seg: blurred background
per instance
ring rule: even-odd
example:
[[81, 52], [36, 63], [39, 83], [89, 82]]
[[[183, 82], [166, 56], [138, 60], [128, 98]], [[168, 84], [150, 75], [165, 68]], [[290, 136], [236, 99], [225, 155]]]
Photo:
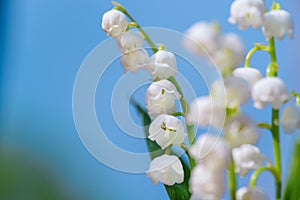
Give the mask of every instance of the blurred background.
[[[104, 12], [112, 8], [111, 2], [107, 0], [1, 0], [0, 61], [0, 96], [0, 103], [1, 118], [0, 129], [0, 199], [6, 200], [65, 199], [86, 199], [90, 200], [109, 199], [167, 199], [167, 195], [162, 185], [155, 185], [143, 174], [130, 174], [111, 169], [97, 161], [85, 148], [79, 138], [73, 121], [72, 110], [72, 91], [77, 71], [85, 58], [98, 44], [107, 39], [106, 35], [101, 29], [101, 18]], [[159, 0], [147, 1], [120, 1], [143, 27], [163, 27], [183, 32], [194, 23], [200, 20], [216, 21], [220, 23], [223, 32], [235, 32], [241, 36], [248, 50], [252, 47], [254, 42], [265, 42], [265, 39], [259, 30], [250, 29], [242, 32], [227, 22], [231, 0], [221, 1], [217, 0], [205, 1], [188, 0], [184, 1]], [[277, 51], [279, 66], [279, 76], [285, 80], [290, 91], [294, 89], [300, 91], [299, 73], [300, 23], [300, 2], [296, 0], [280, 1], [283, 9], [288, 10], [292, 15], [295, 25], [295, 38], [291, 40], [287, 38], [277, 43]], [[125, 139], [123, 133], [116, 125], [110, 111], [111, 86], [122, 76], [123, 70], [118, 62], [114, 62], [107, 72], [103, 82], [109, 86], [99, 85], [97, 92], [97, 108], [99, 121], [106, 125], [102, 128], [111, 132], [111, 139], [123, 148], [134, 146], [133, 151], [145, 151], [146, 145], [143, 140], [131, 141], [130, 137]], [[282, 160], [284, 177], [286, 177], [295, 134], [293, 135], [282, 135]], [[263, 133], [258, 144], [266, 155], [272, 158], [271, 137], [268, 133]], [[273, 198], [274, 185], [270, 184], [273, 180], [270, 174], [264, 174], [257, 183], [269, 192], [271, 199]], [[253, 57], [252, 65], [264, 71], [269, 59], [265, 53], [259, 53]], [[270, 119], [270, 108], [263, 111], [251, 110], [250, 114], [258, 120]], [[197, 95], [208, 93], [204, 84], [196, 85]], [[181, 65], [178, 69], [186, 74], [192, 73], [192, 68], [185, 68]], [[141, 88], [138, 100], [143, 101], [142, 94], [146, 88]], [[138, 122], [137, 114], [132, 110], [132, 118]], [[246, 185], [249, 177], [239, 181], [242, 185]], [[272, 1], [266, 0], [268, 7]], [[106, 112], [101, 111], [106, 108]]]

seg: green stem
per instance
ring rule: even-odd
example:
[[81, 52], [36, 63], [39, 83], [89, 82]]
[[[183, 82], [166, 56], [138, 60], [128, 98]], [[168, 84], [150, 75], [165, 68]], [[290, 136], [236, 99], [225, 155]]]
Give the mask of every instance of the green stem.
[[266, 123], [261, 123], [257, 124], [257, 127], [264, 129], [270, 130], [271, 131], [272, 130], [272, 126], [270, 124]]
[[235, 169], [234, 162], [232, 156], [231, 156], [228, 175], [230, 177], [228, 177], [230, 194], [231, 200], [236, 200], [236, 180]]
[[189, 152], [189, 148], [187, 144], [183, 143], [181, 144], [181, 148], [185, 151], [188, 156], [188, 157], [190, 164], [191, 168], [193, 168], [196, 164], [194, 159], [190, 156]]
[[269, 47], [261, 44], [255, 44], [255, 45], [248, 53], [246, 57], [245, 63], [245, 67], [248, 68], [250, 67], [250, 62], [253, 55], [256, 51], [269, 51]]
[[174, 116], [176, 117], [177, 116], [184, 116], [184, 113], [182, 112], [176, 112], [174, 113], [170, 114]]
[[250, 188], [254, 188], [256, 184], [256, 182], [260, 174], [265, 171], [270, 171], [275, 179], [276, 183], [281, 181], [280, 180], [279, 174], [278, 174], [276, 169], [272, 166], [264, 166], [262, 167], [261, 167], [255, 170], [253, 174], [251, 176], [249, 186]]

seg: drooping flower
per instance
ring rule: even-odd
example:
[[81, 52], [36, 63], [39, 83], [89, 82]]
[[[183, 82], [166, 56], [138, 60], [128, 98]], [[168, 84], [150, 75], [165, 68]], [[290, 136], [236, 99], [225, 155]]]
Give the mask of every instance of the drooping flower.
[[145, 94], [146, 108], [151, 119], [153, 119], [159, 115], [162, 114], [171, 114], [175, 112], [176, 110], [176, 104], [175, 100], [180, 100], [181, 96], [176, 89], [176, 87], [169, 81], [164, 79], [159, 81], [151, 83]]
[[153, 141], [155, 140], [162, 149], [166, 148], [167, 147], [172, 144], [179, 146], [181, 145], [184, 140], [186, 136], [182, 122], [177, 118], [173, 116], [165, 114], [161, 114], [152, 122], [149, 128], [149, 134], [148, 138]]
[[205, 97], [200, 97], [193, 100], [186, 116], [186, 119], [189, 124], [193, 124], [194, 123], [200, 126], [204, 126], [211, 125], [217, 128], [221, 128], [224, 124], [225, 118], [225, 105], [222, 105], [222, 103], [217, 102], [216, 103], [214, 99], [209, 96], [203, 96]]
[[254, 144], [258, 138], [258, 134], [256, 124], [249, 118], [244, 115], [240, 114], [231, 118], [231, 119], [225, 127], [224, 132], [224, 137], [230, 147], [237, 147], [243, 144]]
[[117, 43], [119, 47], [121, 52], [125, 54], [127, 54], [133, 51], [140, 49], [142, 49], [143, 41], [143, 39], [140, 33], [138, 32], [132, 31], [128, 31], [115, 38], [117, 39]]
[[240, 29], [245, 29], [251, 26], [252, 27], [257, 29], [258, 28], [263, 24], [263, 20], [264, 16], [265, 8], [263, 0], [235, 0], [232, 4], [230, 10], [231, 17], [227, 20], [232, 24], [237, 24]]
[[279, 109], [281, 105], [288, 101], [290, 97], [284, 83], [280, 78], [276, 77], [265, 77], [260, 80], [253, 86], [251, 94], [252, 94], [252, 98], [254, 102], [254, 107], [261, 109], [265, 107], [267, 103], [270, 103], [274, 109]]
[[213, 197], [216, 199], [220, 199], [224, 192], [225, 188], [225, 186], [224, 171], [215, 171], [203, 165], [197, 165], [192, 171], [191, 175], [189, 188], [191, 193], [194, 194], [200, 195]]
[[131, 51], [127, 54], [122, 54], [120, 58], [120, 61], [122, 65], [124, 68], [125, 72], [132, 71], [130, 72], [135, 72], [140, 69], [147, 69], [149, 62], [149, 56], [148, 52], [143, 49], [139, 49], [137, 50]]
[[262, 166], [263, 164], [263, 155], [257, 147], [253, 145], [248, 144], [244, 144], [236, 148], [233, 148], [232, 152], [233, 158], [235, 165], [235, 172], [239, 174], [239, 175], [243, 177], [250, 171], [248, 170], [253, 170], [258, 168]]
[[146, 173], [149, 178], [151, 178], [152, 182], [156, 185], [159, 181], [166, 185], [170, 186], [175, 184], [176, 183], [182, 183], [184, 179], [184, 174], [183, 167], [180, 161], [176, 156], [172, 155], [168, 155], [164, 154], [164, 155], [154, 158], [150, 164], [149, 169]]
[[284, 132], [290, 134], [297, 130], [295, 129], [300, 129], [300, 110], [299, 106], [289, 106], [285, 108], [282, 113], [281, 122], [283, 129]]
[[190, 200], [220, 200], [220, 197], [213, 194], [207, 194], [200, 192], [196, 192], [198, 193], [192, 193], [191, 198], [190, 196]]
[[220, 137], [210, 134], [202, 134], [194, 145], [192, 145], [189, 151], [192, 156], [193, 157], [194, 157], [197, 162], [202, 164], [209, 168], [209, 169], [213, 169], [219, 171], [225, 170], [229, 162], [230, 156], [230, 151], [229, 147], [225, 141]]
[[282, 39], [285, 35], [288, 35], [291, 39], [293, 36], [294, 26], [291, 18], [290, 13], [284, 10], [272, 10], [264, 14], [264, 23], [262, 29], [263, 32], [267, 40], [274, 36], [278, 40]]
[[212, 53], [216, 51], [215, 50], [219, 48], [219, 27], [216, 23], [212, 23], [201, 21], [192, 25], [185, 33], [186, 37], [184, 37], [183, 41], [183, 45], [190, 51], [195, 54], [205, 56], [207, 56]]
[[170, 52], [164, 50], [160, 50], [157, 52], [152, 56], [151, 56], [149, 65], [153, 80], [157, 78], [160, 79], [166, 79], [177, 74], [178, 72], [176, 58], [174, 54]]
[[238, 77], [243, 79], [247, 81], [248, 83], [248, 84], [250, 91], [254, 84], [262, 78], [262, 75], [259, 70], [258, 70], [254, 68], [248, 68], [242, 67], [244, 68], [238, 68], [233, 71], [233, 75], [234, 77]]
[[243, 187], [239, 189], [238, 190], [236, 193], [236, 199], [239, 200], [268, 200], [268, 198], [266, 194], [265, 194], [263, 190], [257, 187], [251, 188]]
[[106, 32], [108, 36], [111, 36], [115, 38], [125, 31], [128, 25], [128, 22], [126, 17], [122, 12], [115, 10], [110, 10], [105, 13], [102, 18], [102, 29]]

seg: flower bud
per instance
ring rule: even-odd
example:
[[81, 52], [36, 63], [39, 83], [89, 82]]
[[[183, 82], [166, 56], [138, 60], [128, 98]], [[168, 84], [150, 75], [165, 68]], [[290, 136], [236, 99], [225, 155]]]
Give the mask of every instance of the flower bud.
[[135, 73], [139, 69], [145, 69], [148, 67], [149, 59], [149, 54], [144, 49], [140, 49], [138, 50], [132, 51], [127, 54], [125, 54], [121, 55], [120, 60], [121, 63], [125, 71], [126, 72], [130, 71]]
[[300, 108], [297, 106], [289, 106], [285, 108], [282, 113], [281, 122], [283, 129], [284, 132], [290, 134], [297, 130], [295, 129], [300, 129]]
[[122, 12], [115, 10], [110, 10], [105, 13], [102, 18], [102, 29], [106, 32], [108, 36], [111, 36], [115, 38], [121, 34], [123, 31], [124, 33], [128, 25], [128, 22], [126, 17]]
[[118, 37], [117, 38], [117, 43], [119, 47], [121, 52], [125, 54], [127, 54], [131, 52], [142, 48], [143, 43], [143, 39], [140, 33], [132, 31], [128, 31], [122, 34]]
[[236, 193], [236, 199], [239, 200], [268, 200], [268, 198], [264, 192], [264, 191], [259, 188], [255, 187], [256, 188], [250, 188], [245, 187], [238, 189], [238, 191]]
[[233, 75], [234, 77], [238, 77], [243, 79], [247, 81], [248, 83], [249, 88], [250, 92], [254, 84], [262, 78], [262, 75], [259, 70], [258, 70], [254, 68], [248, 68], [242, 67], [244, 68], [238, 68], [233, 71]]

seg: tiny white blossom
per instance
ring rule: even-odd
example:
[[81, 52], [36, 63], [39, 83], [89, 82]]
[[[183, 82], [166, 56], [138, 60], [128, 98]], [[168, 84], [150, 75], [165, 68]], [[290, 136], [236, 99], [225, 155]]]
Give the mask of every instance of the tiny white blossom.
[[177, 74], [178, 72], [176, 58], [174, 54], [170, 52], [164, 50], [160, 50], [157, 52], [152, 56], [151, 56], [149, 65], [153, 80], [157, 78], [162, 79], [166, 79]]
[[233, 71], [233, 76], [241, 78], [247, 81], [248, 82], [249, 90], [250, 88], [250, 91], [254, 84], [262, 78], [262, 75], [259, 70], [258, 70], [254, 68], [248, 68], [242, 67], [244, 68], [238, 68]]
[[187, 122], [190, 124], [194, 123], [200, 126], [204, 126], [211, 125], [215, 127], [216, 128], [220, 128], [224, 125], [225, 117], [225, 105], [222, 105], [222, 103], [215, 102], [215, 100], [209, 96], [203, 96], [205, 97], [200, 97], [193, 100], [191, 104], [187, 114], [186, 117]]
[[240, 114], [231, 118], [231, 119], [225, 127], [224, 133], [224, 137], [230, 146], [231, 147], [236, 147], [243, 144], [254, 144], [256, 141], [258, 137], [257, 127], [255, 123], [249, 118], [244, 115]]
[[143, 49], [140, 49], [129, 52], [128, 54], [125, 54], [121, 55], [120, 60], [121, 63], [124, 68], [125, 72], [132, 71], [130, 72], [135, 72], [139, 69], [145, 69], [148, 67], [149, 61], [149, 56], [148, 52]]
[[191, 177], [189, 183], [190, 183], [189, 188], [191, 193], [198, 193], [205, 194], [206, 196], [210, 195], [215, 197], [219, 197], [216, 199], [220, 199], [224, 192], [225, 188], [225, 181], [223, 171], [214, 171], [207, 167], [203, 165], [198, 165], [192, 170]]
[[226, 73], [229, 72], [235, 68], [244, 60], [245, 54], [245, 48], [239, 36], [233, 33], [229, 33], [220, 37], [220, 44], [219, 48], [215, 50], [211, 56], [212, 56], [212, 60], [214, 63], [221, 71]]
[[140, 33], [138, 32], [131, 31], [127, 31], [116, 38], [117, 39], [117, 43], [119, 47], [121, 52], [125, 54], [127, 54], [131, 52], [142, 48], [143, 43], [143, 39]]
[[227, 144], [221, 137], [215, 136], [211, 134], [202, 134], [194, 145], [192, 145], [189, 151], [192, 157], [194, 157], [196, 161], [206, 166], [211, 169], [218, 170], [224, 170], [228, 166], [230, 155], [230, 150], [228, 145]]
[[221, 102], [225, 100], [225, 105], [229, 108], [235, 108], [239, 106], [240, 104], [247, 103], [249, 96], [248, 83], [244, 79], [237, 77], [232, 76], [228, 76], [223, 80], [218, 80], [212, 84], [211, 89], [211, 93], [213, 97], [217, 99]]
[[186, 136], [182, 122], [177, 118], [173, 116], [165, 114], [161, 114], [152, 122], [149, 128], [149, 134], [148, 138], [153, 141], [155, 140], [162, 149], [166, 148], [167, 147], [172, 144], [179, 146], [181, 145], [184, 140]]
[[180, 100], [181, 96], [176, 89], [176, 87], [169, 81], [164, 79], [159, 81], [151, 83], [145, 94], [146, 108], [151, 119], [153, 119], [159, 115], [162, 114], [171, 114], [175, 112], [176, 110], [176, 104], [175, 100]]
[[212, 23], [201, 21], [192, 25], [185, 33], [186, 37], [184, 37], [183, 42], [184, 47], [193, 53], [198, 55], [207, 56], [212, 53], [216, 51], [215, 50], [219, 48], [219, 27], [216, 23]]
[[115, 10], [110, 10], [105, 13], [102, 18], [102, 28], [106, 33], [107, 31], [107, 35], [110, 36], [115, 37], [119, 36], [123, 31], [124, 33], [128, 25], [128, 22], [126, 17], [122, 12]]
[[284, 132], [289, 134], [294, 132], [296, 129], [300, 129], [300, 110], [299, 106], [289, 106], [285, 108], [282, 113], [281, 122], [283, 129]]
[[154, 158], [150, 164], [149, 169], [146, 173], [149, 178], [151, 178], [152, 182], [156, 185], [159, 181], [166, 185], [170, 186], [175, 184], [176, 183], [182, 183], [184, 179], [184, 174], [183, 167], [180, 161], [177, 156], [171, 155], [165, 155], [164, 153], [164, 155]]
[[243, 187], [243, 188], [238, 189], [238, 191], [236, 193], [236, 199], [239, 200], [268, 200], [268, 198], [267, 196], [262, 189], [256, 187], [252, 188]]
[[191, 198], [190, 196], [190, 200], [220, 200], [220, 197], [213, 194], [209, 194], [200, 192], [195, 192], [197, 193], [192, 193]]
[[237, 24], [240, 29], [245, 29], [251, 26], [256, 29], [262, 25], [264, 16], [265, 8], [263, 0], [235, 0], [232, 4], [230, 10], [231, 17], [228, 19], [231, 24]]
[[262, 28], [262, 30], [267, 40], [268, 40], [273, 36], [279, 40], [283, 38], [286, 34], [287, 35], [291, 38], [293, 37], [293, 30], [294, 28], [290, 13], [284, 10], [272, 10], [264, 14], [264, 24]]
[[254, 107], [261, 109], [265, 107], [267, 103], [270, 103], [274, 109], [279, 109], [281, 105], [288, 101], [290, 97], [284, 83], [280, 78], [276, 77], [265, 77], [260, 80], [253, 86], [251, 94], [252, 94], [252, 98], [254, 102]]
[[235, 165], [235, 172], [239, 174], [240, 176], [244, 177], [249, 171], [250, 170], [256, 169], [262, 166], [263, 164], [263, 155], [257, 147], [253, 145], [248, 144], [244, 144], [236, 148], [233, 148], [232, 152], [233, 158]]

